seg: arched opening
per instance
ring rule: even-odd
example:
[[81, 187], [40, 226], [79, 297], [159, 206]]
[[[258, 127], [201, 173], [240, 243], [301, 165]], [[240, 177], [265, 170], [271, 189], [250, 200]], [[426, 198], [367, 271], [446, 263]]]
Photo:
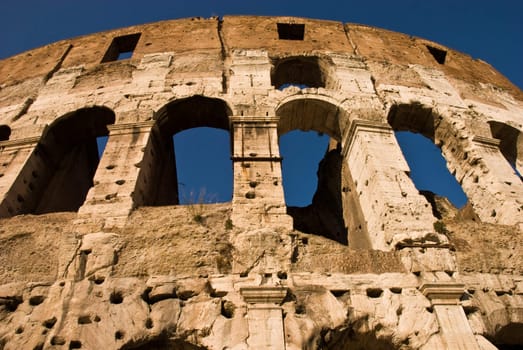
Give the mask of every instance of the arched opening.
[[501, 152], [515, 171], [518, 176], [523, 180], [523, 133], [519, 130], [511, 126], [504, 123], [494, 121], [490, 121], [489, 123], [491, 131], [493, 137], [500, 140], [499, 148]]
[[221, 129], [205, 127], [197, 127], [177, 133], [174, 137], [174, 145], [176, 160], [179, 200], [180, 204], [230, 202], [232, 195], [233, 180], [232, 167], [230, 160], [230, 137], [228, 132]]
[[7, 212], [7, 216], [28, 213], [37, 214], [66, 211], [77, 211], [84, 201], [89, 189], [93, 184], [93, 178], [99, 162], [99, 156], [97, 144], [97, 137], [108, 135], [107, 125], [115, 122], [115, 114], [106, 107], [91, 107], [81, 109], [63, 116], [54, 121], [45, 131], [35, 149], [0, 207], [4, 207], [3, 213]]
[[496, 325], [500, 328], [496, 328], [496, 332], [493, 338], [489, 339], [498, 349], [505, 350], [510, 350], [521, 349], [523, 345], [523, 322], [511, 322], [507, 324], [502, 326], [500, 325]]
[[0, 125], [0, 141], [4, 141], [8, 140], [11, 133], [11, 130], [9, 126], [5, 125]]
[[[293, 217], [294, 228], [303, 232], [318, 234], [345, 244], [349, 243], [348, 229], [345, 223], [342, 189], [346, 180], [343, 174], [344, 163], [341, 155], [339, 109], [334, 105], [318, 99], [298, 98], [285, 103], [276, 110], [279, 117], [278, 132], [280, 139], [280, 152], [283, 158], [282, 165], [282, 173], [287, 205], [287, 213]], [[286, 188], [290, 183], [302, 190], [303, 186], [316, 187], [313, 196], [298, 201], [290, 200], [289, 192]], [[288, 164], [292, 165], [296, 160], [298, 154], [308, 159], [309, 169], [313, 166], [307, 177], [301, 170], [295, 171], [294, 176]], [[287, 151], [293, 148], [298, 151], [293, 154]], [[306, 137], [302, 137], [306, 131], [311, 131]], [[309, 164], [316, 159], [316, 165]]]
[[[317, 178], [318, 166], [328, 149], [329, 143], [329, 138], [327, 135], [313, 131], [306, 132], [298, 130], [294, 130], [282, 135], [279, 139], [279, 143], [280, 153], [284, 160], [282, 164], [283, 180], [283, 185], [286, 205], [291, 206], [304, 207], [311, 204], [318, 184]], [[297, 181], [297, 179], [302, 179], [302, 181]]]
[[444, 196], [457, 208], [463, 207], [467, 202], [467, 198], [460, 184], [447, 168], [447, 162], [443, 156], [440, 147], [434, 143], [440, 122], [435, 120], [431, 109], [418, 104], [411, 105], [396, 105], [391, 108], [388, 117], [388, 122], [395, 132], [396, 138], [411, 171], [409, 175], [415, 186], [431, 205], [434, 216], [440, 219], [444, 214]]
[[[229, 174], [229, 180], [219, 184], [220, 192], [223, 198], [229, 199], [232, 192], [232, 164], [229, 158], [226, 162], [223, 156], [224, 152], [230, 158], [230, 142], [224, 142], [223, 131], [218, 137], [215, 129], [225, 130], [228, 139], [230, 109], [223, 100], [196, 95], [192, 97], [173, 101], [162, 108], [155, 115], [156, 122], [152, 130], [150, 139], [145, 149], [137, 184], [134, 200], [137, 205], [149, 205], [153, 206], [183, 204], [192, 204], [196, 201], [214, 201], [212, 197], [216, 173]], [[223, 161], [211, 168], [209, 164], [209, 156], [215, 151], [219, 152]], [[208, 193], [202, 198], [202, 190]], [[191, 177], [190, 172], [199, 174]], [[201, 154], [206, 155], [205, 159], [200, 158]], [[183, 132], [190, 129], [194, 130]]]
[[275, 88], [279, 89], [283, 86], [292, 85], [299, 85], [316, 88], [328, 86], [328, 68], [327, 63], [323, 60], [315, 56], [296, 56], [294, 57], [281, 58], [274, 60], [273, 67], [271, 74], [271, 83]]
[[[410, 176], [416, 187], [434, 206], [434, 194], [445, 197], [457, 208], [460, 208], [467, 203], [467, 198], [461, 187], [453, 175], [451, 175], [446, 166], [446, 161], [443, 157], [439, 148], [429, 139], [421, 134], [408, 131], [396, 131], [395, 135], [411, 171]], [[440, 214], [435, 215], [440, 217]]]
[[108, 136], [100, 136], [96, 138], [98, 154], [98, 155], [100, 159], [104, 151], [108, 140]]

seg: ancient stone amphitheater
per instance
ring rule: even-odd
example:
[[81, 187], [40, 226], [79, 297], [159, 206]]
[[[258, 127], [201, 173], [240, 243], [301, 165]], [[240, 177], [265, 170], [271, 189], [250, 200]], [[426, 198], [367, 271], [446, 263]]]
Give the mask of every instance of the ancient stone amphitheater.
[[[0, 349], [496, 349], [515, 349], [523, 346], [523, 183], [515, 171], [523, 172], [523, 93], [487, 63], [427, 40], [362, 25], [298, 18], [237, 16], [205, 19], [195, 18], [166, 21], [99, 33], [53, 43], [0, 61]], [[179, 205], [172, 134], [202, 125], [229, 131], [234, 179], [231, 203]], [[317, 131], [330, 136], [329, 148], [318, 169], [318, 188], [310, 207], [287, 209], [283, 193], [278, 136], [296, 129]], [[418, 191], [409, 177], [409, 169], [394, 135], [403, 129], [424, 135], [436, 144], [470, 201], [458, 211], [444, 198]], [[98, 159], [96, 137], [109, 135], [104, 154]]]

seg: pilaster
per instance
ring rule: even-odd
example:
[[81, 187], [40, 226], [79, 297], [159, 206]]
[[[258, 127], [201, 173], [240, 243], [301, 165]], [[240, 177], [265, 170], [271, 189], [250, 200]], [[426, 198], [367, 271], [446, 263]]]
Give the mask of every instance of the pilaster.
[[459, 283], [449, 282], [439, 282], [435, 283], [425, 283], [420, 287], [420, 291], [430, 300], [440, 327], [440, 331], [443, 342], [448, 350], [481, 350], [478, 344], [466, 317], [465, 313], [460, 303], [460, 299], [464, 292], [464, 285]]
[[292, 218], [286, 214], [286, 209], [282, 185], [281, 162], [278, 145], [277, 124], [277, 119], [270, 117], [252, 117], [237, 116], [231, 118], [233, 134], [233, 171], [234, 175], [233, 206], [232, 220], [235, 226], [244, 227], [283, 227], [292, 228]]
[[247, 340], [248, 348], [254, 350], [268, 349], [275, 350], [285, 350], [285, 345], [284, 330], [282, 309], [280, 305], [287, 293], [286, 287], [252, 286], [254, 287], [242, 287], [240, 290], [241, 295], [248, 304], [247, 309], [247, 314], [249, 333], [249, 337]]
[[[424, 237], [433, 230], [432, 224], [435, 220], [432, 214], [430, 206], [426, 200], [418, 191], [409, 177], [410, 170], [404, 158], [391, 127], [387, 124], [365, 120], [353, 120], [342, 140], [343, 148], [342, 153], [354, 181], [356, 193], [352, 194], [360, 204], [364, 220], [366, 221], [371, 243], [374, 249], [388, 250], [402, 244], [402, 242], [425, 241]], [[439, 242], [446, 242], [446, 238], [441, 236]]]
[[[135, 205], [134, 200], [138, 176], [152, 127], [155, 122], [150, 121], [139, 123], [109, 125], [109, 138], [93, 180], [94, 185], [89, 191], [83, 206], [79, 210], [79, 217], [98, 214], [105, 217], [106, 224], [112, 222], [111, 226], [119, 226], [123, 223]], [[107, 217], [107, 213], [111, 213], [111, 217]]]

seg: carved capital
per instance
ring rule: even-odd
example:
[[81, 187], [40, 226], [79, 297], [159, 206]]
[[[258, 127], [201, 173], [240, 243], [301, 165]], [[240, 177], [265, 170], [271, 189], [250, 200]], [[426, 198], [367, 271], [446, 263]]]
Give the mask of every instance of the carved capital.
[[391, 134], [393, 133], [393, 129], [388, 124], [380, 122], [368, 120], [359, 119], [355, 119], [351, 121], [350, 125], [347, 129], [342, 141], [344, 145], [342, 152], [343, 156], [347, 155], [352, 147], [356, 135], [360, 132], [374, 133]]
[[431, 300], [432, 305], [454, 305], [459, 304], [461, 296], [464, 294], [464, 284], [452, 282], [436, 282], [432, 283], [428, 282], [430, 283], [425, 283], [419, 287], [419, 289], [425, 297]]
[[272, 287], [256, 286], [251, 287], [244, 287], [240, 288], [240, 292], [245, 301], [250, 304], [263, 303], [272, 304], [281, 304], [287, 293], [287, 288], [283, 287]]

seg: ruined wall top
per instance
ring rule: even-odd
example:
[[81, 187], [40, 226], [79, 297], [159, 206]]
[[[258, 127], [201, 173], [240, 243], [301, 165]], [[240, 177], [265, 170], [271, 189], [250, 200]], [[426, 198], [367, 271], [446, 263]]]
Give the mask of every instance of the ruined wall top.
[[[507, 79], [487, 63], [428, 40], [369, 26], [331, 21], [291, 17], [226, 16], [222, 19], [214, 18], [205, 19], [199, 18], [178, 19], [140, 25], [97, 33], [60, 41], [13, 56], [0, 61], [0, 84], [3, 88], [28, 79], [51, 74], [58, 64], [62, 70], [80, 66], [90, 70], [99, 67], [114, 38], [140, 33], [140, 36], [133, 53], [131, 64], [137, 64], [146, 55], [161, 52], [171, 52], [177, 55], [198, 51], [216, 52], [218, 60], [228, 57], [231, 50], [262, 49], [268, 52], [269, 57], [282, 57], [300, 55], [306, 52], [310, 55], [319, 54], [326, 55], [347, 54], [368, 62], [387, 62], [391, 64], [418, 65], [434, 68], [442, 71], [449, 77], [473, 85], [489, 84], [510, 92], [516, 99], [523, 100], [523, 93]], [[302, 27], [303, 40], [279, 40], [277, 24], [290, 25], [289, 29]], [[0, 106], [4, 106], [6, 102], [3, 97]], [[121, 62], [122, 66], [129, 62]], [[444, 64], [437, 61], [444, 60]]]

